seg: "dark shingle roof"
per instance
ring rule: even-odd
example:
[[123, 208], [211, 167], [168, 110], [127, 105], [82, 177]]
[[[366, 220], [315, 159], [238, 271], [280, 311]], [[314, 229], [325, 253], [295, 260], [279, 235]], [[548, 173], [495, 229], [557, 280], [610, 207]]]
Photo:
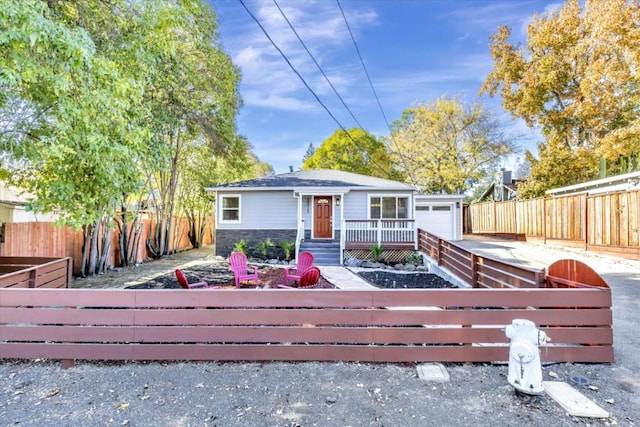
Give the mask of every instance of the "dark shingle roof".
[[395, 190], [413, 190], [413, 187], [408, 184], [396, 181], [341, 171], [335, 170], [303, 170], [294, 172], [263, 177], [250, 180], [226, 184], [220, 186], [208, 188], [208, 190], [243, 189], [289, 189], [309, 187], [326, 187], [373, 188]]

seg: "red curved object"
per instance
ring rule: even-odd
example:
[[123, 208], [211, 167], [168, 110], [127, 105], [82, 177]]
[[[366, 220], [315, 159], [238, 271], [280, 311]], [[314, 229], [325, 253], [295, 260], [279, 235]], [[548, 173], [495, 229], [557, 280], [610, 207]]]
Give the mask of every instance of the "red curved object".
[[554, 262], [547, 269], [547, 287], [568, 288], [590, 288], [594, 287], [609, 288], [609, 287], [602, 277], [589, 266], [577, 260], [571, 259], [565, 259]]

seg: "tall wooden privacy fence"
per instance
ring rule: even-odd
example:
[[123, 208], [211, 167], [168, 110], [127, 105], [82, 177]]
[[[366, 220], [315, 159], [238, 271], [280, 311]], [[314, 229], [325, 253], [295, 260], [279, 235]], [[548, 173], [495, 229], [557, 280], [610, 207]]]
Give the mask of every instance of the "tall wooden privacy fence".
[[523, 289], [325, 290], [145, 290], [50, 290], [0, 289], [0, 358], [46, 358], [63, 360], [63, 366], [71, 366], [74, 359], [97, 360], [127, 360], [310, 361], [360, 361], [383, 362], [434, 361], [471, 362], [508, 360], [508, 341], [502, 329], [515, 318], [531, 319], [552, 338], [551, 344], [540, 354], [544, 361], [613, 362], [611, 296], [609, 289]]
[[[25, 223], [5, 223], [4, 243], [0, 243], [0, 256], [41, 257], [72, 257], [76, 275], [81, 265], [83, 241], [82, 231], [64, 227], [58, 227], [54, 223], [38, 222], [29, 222]], [[188, 223], [186, 218], [175, 218], [172, 228], [175, 237], [170, 240], [170, 249], [179, 251], [188, 249], [192, 247], [187, 235], [188, 229]], [[142, 234], [138, 247], [137, 263], [152, 256], [146, 246], [146, 242], [149, 237], [149, 232], [151, 224], [151, 219], [143, 219]], [[117, 265], [119, 258], [119, 231], [113, 230], [110, 248], [109, 265]], [[207, 245], [212, 243], [213, 218], [208, 218], [207, 227], [203, 244]]]
[[543, 198], [519, 201], [477, 203], [465, 207], [465, 233], [494, 234], [525, 237], [529, 239], [547, 240], [575, 246], [581, 246], [588, 250], [606, 252], [640, 260], [640, 190], [615, 193], [591, 195], [580, 194], [547, 199]]

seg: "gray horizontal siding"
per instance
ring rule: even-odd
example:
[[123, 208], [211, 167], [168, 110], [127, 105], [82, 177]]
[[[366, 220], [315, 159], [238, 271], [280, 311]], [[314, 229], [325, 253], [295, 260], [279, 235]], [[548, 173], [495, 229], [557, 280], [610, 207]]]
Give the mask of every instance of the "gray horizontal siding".
[[293, 191], [255, 192], [238, 192], [220, 193], [218, 195], [231, 194], [239, 194], [241, 197], [241, 202], [240, 223], [218, 223], [218, 229], [240, 230], [265, 229], [297, 229], [297, 215], [298, 203], [297, 199], [293, 197]]

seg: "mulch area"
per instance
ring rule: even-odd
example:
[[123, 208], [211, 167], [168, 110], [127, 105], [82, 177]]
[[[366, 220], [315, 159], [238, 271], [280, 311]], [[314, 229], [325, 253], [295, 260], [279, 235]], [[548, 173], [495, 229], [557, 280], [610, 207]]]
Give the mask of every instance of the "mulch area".
[[[235, 289], [234, 277], [228, 267], [222, 267], [206, 264], [201, 264], [182, 269], [190, 283], [204, 281], [211, 285], [219, 286], [223, 289]], [[258, 273], [260, 285], [262, 287], [277, 288], [277, 285], [284, 284], [284, 268], [268, 266], [259, 266]], [[180, 289], [174, 273], [157, 276], [144, 283], [128, 286], [127, 289]], [[321, 276], [317, 288], [336, 288], [332, 284]], [[253, 282], [243, 282], [241, 286], [244, 289], [252, 289], [256, 287]]]
[[392, 289], [414, 289], [437, 288], [457, 288], [457, 286], [434, 274], [421, 272], [411, 273], [401, 273], [392, 271], [380, 270], [366, 271], [358, 272], [359, 276], [363, 278], [379, 288]]

